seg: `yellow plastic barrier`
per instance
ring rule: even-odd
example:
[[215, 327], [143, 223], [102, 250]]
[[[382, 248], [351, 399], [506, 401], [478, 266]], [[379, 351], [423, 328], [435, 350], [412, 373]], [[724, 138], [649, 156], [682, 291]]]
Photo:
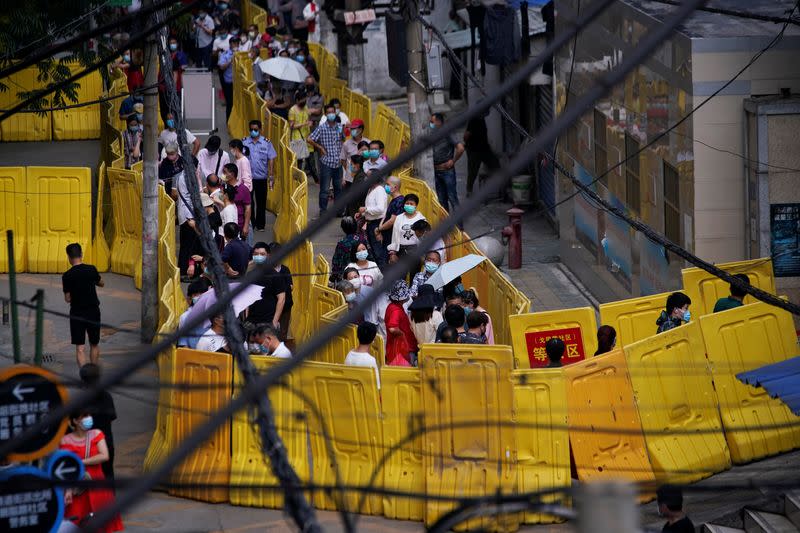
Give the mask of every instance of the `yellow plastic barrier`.
[[[42, 114], [36, 113], [18, 113], [0, 122], [0, 135], [4, 142], [35, 141], [52, 141], [52, 115], [49, 111]], [[43, 89], [46, 84], [38, 79], [39, 72], [37, 67], [29, 67], [8, 77], [4, 82], [8, 86], [8, 90], [0, 93], [0, 109], [10, 109], [22, 100], [16, 93]]]
[[[379, 408], [380, 402], [374, 370], [370, 368], [345, 366], [314, 362], [307, 362], [300, 369], [300, 387], [322, 414], [321, 422], [311, 412], [307, 416], [309, 431], [312, 480], [323, 485], [334, 485], [336, 481], [330, 455], [326, 443], [325, 432], [329, 435], [343, 485], [366, 486], [372, 470], [384, 453], [380, 446], [383, 441]], [[333, 494], [318, 492], [313, 495], [314, 507], [326, 509], [337, 509], [335, 490]], [[368, 514], [382, 514], [382, 504], [380, 495], [373, 494], [366, 496], [361, 512]], [[361, 492], [348, 492], [345, 503], [348, 509], [356, 509]], [[327, 430], [323, 431], [320, 423], [327, 425]]]
[[354, 118], [361, 118], [365, 124], [365, 131], [370, 131], [372, 120], [372, 107], [371, 100], [363, 94], [352, 91], [350, 93], [349, 112], [347, 117]]
[[700, 325], [696, 321], [626, 346], [624, 350], [653, 470], [659, 482], [685, 483], [701, 479], [731, 467], [730, 454], [723, 433], [718, 407], [718, 400], [707, 364]]
[[[730, 295], [729, 284], [705, 271], [698, 268], [682, 269], [682, 274], [684, 290], [692, 300], [692, 311], [694, 316], [699, 316], [711, 313], [717, 300]], [[775, 282], [771, 258], [762, 258], [746, 261], [742, 261], [718, 264], [716, 266], [730, 274], [746, 273], [752, 285], [772, 294], [776, 294]], [[755, 299], [748, 295], [744, 299], [745, 304], [755, 303]]]
[[586, 307], [515, 315], [509, 317], [509, 322], [515, 361], [518, 368], [526, 368], [547, 366], [547, 358], [544, 348], [547, 339], [555, 336], [563, 339], [568, 348], [561, 362], [568, 363], [592, 357], [597, 348], [596, 333], [597, 328], [593, 308]]
[[[72, 108], [64, 110], [53, 111], [52, 118], [53, 140], [58, 141], [66, 140], [97, 139], [100, 135], [100, 104], [94, 104], [86, 106]], [[98, 71], [94, 71], [76, 81], [80, 86], [77, 92], [77, 102], [87, 102], [97, 100], [103, 93], [103, 81]], [[71, 66], [72, 74], [84, 68], [80, 65], [76, 64]]]
[[69, 267], [65, 251], [66, 246], [74, 241], [82, 245], [86, 262], [94, 263], [92, 240], [92, 221], [91, 174], [90, 169], [79, 167], [27, 167], [28, 202], [27, 219], [27, 271], [39, 273], [61, 273]]
[[314, 283], [311, 288], [310, 298], [309, 321], [309, 328], [311, 332], [319, 331], [323, 326], [322, 319], [325, 314], [345, 304], [344, 297], [339, 291], [317, 283]]
[[567, 366], [564, 370], [569, 419], [571, 447], [579, 479], [583, 482], [624, 478], [633, 482], [655, 482], [655, 476], [648, 456], [646, 443], [624, 354], [620, 348], [609, 353]]
[[655, 335], [657, 330], [656, 321], [660, 314], [665, 308], [667, 297], [672, 293], [663, 293], [653, 295], [599, 304], [600, 324], [612, 326], [617, 331], [617, 345], [622, 346], [633, 343], [651, 336]]
[[[159, 465], [171, 452], [177, 442], [174, 435], [178, 424], [174, 417], [183, 416], [184, 412], [175, 412], [172, 407], [172, 396], [174, 389], [169, 387], [159, 387], [158, 400], [158, 408], [156, 412], [156, 420], [153, 435], [147, 449], [143, 463], [144, 471], [149, 472]], [[175, 369], [176, 351], [175, 347], [170, 348], [160, 353], [157, 358], [158, 374], [159, 381], [169, 383], [175, 383]], [[159, 334], [167, 332], [159, 329]]]
[[[570, 469], [570, 442], [567, 426], [567, 399], [566, 382], [561, 370], [526, 369], [513, 371], [511, 375], [514, 402], [513, 417], [515, 424], [517, 475], [517, 490], [524, 493], [569, 486], [571, 482]], [[523, 514], [523, 523], [550, 523], [559, 521], [552, 515], [527, 512]], [[558, 497], [549, 497], [543, 501], [553, 501]]]
[[[384, 447], [382, 452], [387, 458], [382, 474], [384, 489], [420, 494], [425, 492], [425, 477], [423, 461], [423, 443], [422, 420], [423, 402], [419, 369], [383, 366], [380, 371], [381, 383], [383, 441]], [[423, 520], [425, 507], [422, 499], [388, 496], [383, 498], [383, 514], [388, 518], [408, 520]], [[418, 429], [419, 434], [413, 437], [412, 432]]]
[[101, 161], [98, 170], [98, 185], [96, 205], [96, 209], [94, 214], [95, 228], [93, 237], [95, 265], [99, 272], [106, 272], [110, 266], [110, 250], [107, 243], [104, 231], [103, 219], [105, 203], [106, 183], [107, 178], [106, 173], [106, 167], [105, 163]]
[[6, 230], [11, 229], [14, 233], [14, 251], [15, 269], [20, 272], [27, 271], [27, 184], [25, 167], [0, 167], [0, 222], [3, 229], [0, 233], [0, 272], [9, 272], [8, 249]]
[[[258, 428], [253, 422], [252, 409], [237, 412], [232, 422], [232, 450], [230, 484], [230, 500], [232, 504], [258, 507], [283, 508], [283, 493], [279, 490], [265, 490], [254, 488], [235, 489], [236, 485], [243, 486], [271, 485], [279, 483], [273, 474], [271, 466], [264, 455]], [[306, 434], [306, 425], [302, 417], [304, 410], [302, 399], [290, 391], [299, 387], [299, 373], [295, 372], [283, 377], [283, 383], [288, 387], [270, 387], [269, 396], [275, 416], [275, 424], [286, 448], [289, 460], [299, 477], [305, 481], [309, 480], [309, 470]], [[251, 356], [251, 360], [260, 372], [265, 372], [282, 361], [273, 357], [263, 356]], [[237, 367], [234, 376], [234, 390], [237, 394], [244, 382]]]
[[780, 400], [770, 398], [764, 389], [745, 385], [736, 379], [736, 374], [790, 358], [798, 353], [792, 317], [788, 312], [761, 302], [720, 313], [703, 316], [700, 320], [706, 351], [719, 401], [719, 407], [725, 434], [733, 461], [739, 464], [784, 452], [800, 446], [800, 417], [795, 416]]
[[[176, 425], [172, 433], [177, 443], [183, 441], [200, 425], [207, 422], [208, 418], [228, 403], [231, 397], [232, 359], [229, 354], [205, 352], [180, 348], [175, 351], [175, 378], [178, 383], [191, 383], [195, 388], [188, 390], [172, 389], [171, 399], [174, 410], [180, 414], [172, 418]], [[231, 465], [231, 425], [226, 421], [210, 439], [198, 446], [192, 454], [172, 472], [171, 480], [177, 484], [195, 484], [197, 487], [177, 487], [169, 489], [169, 494], [211, 502], [224, 502], [229, 500], [229, 490], [225, 485], [229, 484]], [[202, 488], [203, 484], [216, 485], [211, 488]]]
[[[457, 498], [492, 494], [499, 490], [506, 494], [516, 485], [517, 469], [512, 457], [515, 440], [513, 409], [514, 401], [513, 389], [509, 386], [513, 367], [513, 357], [509, 347], [499, 346], [423, 344], [420, 352], [425, 426], [427, 430], [423, 438], [425, 453], [424, 459], [427, 493]], [[491, 530], [512, 530], [516, 528], [518, 517], [509, 516], [497, 519], [479, 518], [460, 524], [458, 529], [487, 528]], [[437, 500], [427, 500], [424, 523], [430, 525], [454, 507], [453, 503]]]
[[137, 264], [141, 264], [141, 231], [142, 227], [141, 208], [142, 179], [140, 173], [113, 168], [107, 168], [107, 174], [112, 202], [112, 213], [126, 213], [126, 216], [112, 216], [113, 238], [111, 246], [111, 270], [116, 273], [130, 276], [134, 276]]

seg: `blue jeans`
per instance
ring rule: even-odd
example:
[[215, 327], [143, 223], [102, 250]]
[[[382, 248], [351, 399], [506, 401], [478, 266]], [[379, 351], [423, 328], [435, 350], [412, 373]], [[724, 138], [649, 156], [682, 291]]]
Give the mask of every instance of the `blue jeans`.
[[327, 208], [329, 196], [329, 188], [332, 179], [334, 194], [335, 199], [341, 198], [342, 182], [342, 167], [338, 166], [335, 168], [328, 167], [325, 163], [320, 163], [320, 181], [319, 204], [320, 213], [324, 212]]
[[457, 182], [455, 169], [447, 170], [434, 170], [435, 180], [435, 185], [438, 202], [449, 212], [453, 211], [459, 206], [459, 202], [457, 190]]

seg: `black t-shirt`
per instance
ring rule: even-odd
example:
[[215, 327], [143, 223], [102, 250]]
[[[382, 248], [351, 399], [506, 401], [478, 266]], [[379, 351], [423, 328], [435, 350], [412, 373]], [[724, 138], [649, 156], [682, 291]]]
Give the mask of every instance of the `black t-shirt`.
[[99, 301], [96, 291], [96, 286], [101, 278], [96, 268], [92, 265], [82, 263], [77, 265], [72, 266], [69, 270], [62, 275], [63, 293], [70, 293], [70, 314], [81, 314], [85, 312], [99, 311]]
[[666, 523], [662, 529], [662, 533], [694, 533], [695, 529], [693, 524], [688, 517], [683, 517], [682, 519], [672, 524]]
[[293, 285], [290, 271], [285, 265], [281, 265], [280, 270], [267, 273], [261, 277], [257, 284], [264, 286], [261, 300], [251, 305], [249, 309], [248, 321], [255, 323], [271, 323], [274, 317], [277, 304], [278, 296], [282, 293], [286, 293], [286, 299], [284, 305], [284, 311], [290, 310], [293, 305], [292, 291]]
[[479, 117], [470, 120], [467, 126], [467, 130], [469, 134], [468, 138], [465, 144], [467, 149], [471, 151], [489, 151], [489, 146], [487, 129], [484, 118]]
[[105, 436], [108, 445], [113, 448], [113, 434], [111, 430], [111, 424], [117, 417], [114, 402], [112, 396], [107, 391], [103, 391], [89, 406], [89, 410], [93, 418], [95, 428], [101, 430]]

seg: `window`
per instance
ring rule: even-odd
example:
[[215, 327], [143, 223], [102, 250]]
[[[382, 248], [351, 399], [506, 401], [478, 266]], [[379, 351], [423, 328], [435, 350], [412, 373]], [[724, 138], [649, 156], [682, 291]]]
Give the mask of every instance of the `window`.
[[674, 243], [680, 244], [680, 202], [679, 175], [677, 169], [664, 162], [663, 165], [664, 187], [664, 218], [665, 236]]
[[606, 187], [608, 187], [608, 176], [604, 175], [608, 169], [606, 141], [606, 115], [597, 110], [594, 110], [594, 142], [595, 164], [595, 174]]
[[625, 166], [626, 182], [626, 203], [630, 209], [638, 215], [640, 212], [641, 191], [640, 186], [640, 163], [639, 154], [640, 146], [637, 140], [629, 134], [625, 134], [625, 154], [626, 162]]

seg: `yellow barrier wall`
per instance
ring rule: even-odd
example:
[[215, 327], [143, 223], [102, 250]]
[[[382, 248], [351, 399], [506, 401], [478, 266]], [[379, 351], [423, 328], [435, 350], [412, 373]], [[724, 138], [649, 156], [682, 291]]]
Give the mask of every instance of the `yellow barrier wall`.
[[[345, 366], [314, 362], [307, 362], [300, 368], [300, 387], [321, 412], [322, 422], [310, 413], [308, 421], [312, 463], [312, 478], [318, 483], [325, 485], [336, 484], [332, 463], [321, 423], [327, 424], [327, 430], [343, 484], [354, 486], [366, 486], [372, 470], [384, 452], [380, 446], [383, 440], [379, 408], [380, 402], [374, 370], [370, 368]], [[372, 494], [366, 497], [361, 513], [372, 514], [382, 514], [382, 503], [380, 495]], [[336, 509], [337, 505], [328, 493], [318, 492], [313, 495], [315, 507], [326, 509]], [[357, 492], [347, 493], [346, 505], [348, 509], [355, 509], [361, 494]]]
[[110, 266], [110, 250], [105, 236], [103, 220], [105, 204], [106, 184], [107, 179], [106, 172], [106, 164], [101, 161], [98, 170], [98, 177], [97, 181], [98, 187], [97, 193], [96, 208], [94, 213], [95, 227], [93, 238], [94, 243], [95, 261], [95, 265], [99, 272], [106, 272]]
[[663, 293], [601, 304], [599, 308], [601, 325], [608, 325], [614, 327], [617, 333], [617, 345], [622, 346], [633, 343], [651, 336], [655, 335], [657, 330], [656, 321], [660, 314], [665, 308], [667, 297], [672, 293]]
[[[169, 387], [160, 387], [158, 395], [158, 408], [156, 412], [156, 420], [153, 435], [148, 446], [143, 463], [144, 472], [150, 472], [162, 462], [171, 452], [177, 442], [174, 436], [178, 422], [175, 417], [181, 417], [184, 413], [173, 410], [173, 389]], [[158, 369], [158, 375], [159, 381], [169, 383], [176, 383], [175, 368], [175, 348], [171, 347], [159, 354], [156, 361]], [[162, 328], [158, 333], [167, 333]]]
[[[270, 485], [277, 484], [278, 480], [272, 473], [271, 466], [263, 454], [258, 428], [253, 422], [253, 408], [237, 412], [233, 420], [232, 429], [232, 445], [230, 502], [237, 505], [277, 508], [283, 508], [283, 492], [252, 488], [238, 489], [232, 488], [238, 485]], [[294, 372], [284, 377], [282, 381], [287, 387], [271, 387], [269, 395], [275, 417], [275, 424], [286, 448], [289, 460], [301, 480], [308, 481], [309, 471], [306, 431], [306, 424], [302, 419], [304, 408], [302, 400], [288, 390], [299, 388], [299, 372]], [[265, 372], [282, 361], [273, 357], [263, 356], [250, 356], [259, 372]], [[244, 382], [238, 367], [234, 371], [234, 391], [238, 393]]]
[[[510, 348], [505, 346], [459, 345], [456, 349], [452, 346], [423, 344], [419, 356], [422, 374], [425, 425], [428, 430], [423, 438], [425, 453], [424, 459], [427, 493], [452, 497], [468, 497], [511, 491], [516, 483], [517, 471], [513, 458], [515, 442], [513, 410], [513, 390], [510, 383], [513, 360]], [[510, 530], [516, 528], [518, 517], [510, 516], [497, 519], [476, 519], [460, 524], [458, 529], [487, 528], [491, 530]], [[454, 507], [453, 503], [429, 499], [426, 503], [425, 524], [430, 525]]]
[[69, 268], [65, 248], [69, 243], [78, 242], [83, 247], [85, 262], [94, 263], [92, 236], [91, 171], [87, 168], [75, 167], [27, 167], [28, 196], [27, 245], [27, 271], [41, 273], [61, 273]]
[[130, 276], [134, 276], [136, 265], [141, 263], [141, 232], [142, 226], [141, 209], [142, 178], [140, 173], [113, 168], [108, 168], [107, 173], [112, 202], [112, 213], [126, 213], [126, 216], [116, 216], [112, 217], [113, 231], [111, 250], [111, 268], [113, 272]]
[[[381, 475], [385, 489], [419, 494], [425, 492], [425, 475], [423, 461], [423, 432], [418, 430], [423, 427], [423, 399], [421, 387], [421, 371], [417, 368], [407, 368], [383, 366], [380, 371], [381, 382], [383, 445], [382, 453], [387, 459]], [[425, 507], [422, 499], [386, 496], [382, 498], [384, 517], [407, 520], [423, 520]]]
[[800, 417], [795, 416], [780, 400], [770, 398], [764, 389], [745, 385], [736, 379], [736, 374], [790, 358], [798, 354], [797, 344], [792, 317], [788, 312], [761, 302], [720, 313], [703, 316], [699, 320], [719, 402], [719, 407], [725, 434], [732, 458], [735, 463], [744, 463], [800, 447]]
[[[190, 383], [196, 388], [189, 390], [173, 389], [172, 396], [173, 408], [180, 416], [171, 417], [175, 427], [172, 435], [177, 443], [183, 441], [200, 425], [207, 422], [208, 418], [230, 401], [230, 386], [232, 378], [232, 359], [229, 354], [208, 352], [178, 348], [175, 354], [175, 378], [178, 383]], [[223, 485], [229, 484], [231, 464], [231, 426], [227, 421], [209, 440], [203, 443], [179, 466], [173, 470], [171, 480], [177, 484], [209, 484], [218, 486], [210, 488], [170, 488], [169, 494], [211, 502], [221, 502], [228, 501], [229, 490]]]
[[611, 352], [564, 367], [572, 451], [579, 479], [585, 482], [623, 478], [635, 482], [654, 482], [655, 478], [648, 454], [646, 444], [624, 353], [619, 348]]
[[718, 409], [718, 402], [706, 360], [702, 334], [698, 323], [696, 321], [624, 347], [629, 371], [653, 469], [659, 482], [685, 483], [698, 480], [731, 467], [730, 456], [723, 432]]
[[[52, 141], [52, 116], [50, 112], [40, 113], [18, 113], [0, 122], [0, 136], [4, 142], [25, 141]], [[46, 85], [38, 79], [39, 69], [35, 67], [30, 67], [9, 76], [4, 82], [9, 88], [6, 92], [0, 92], [0, 109], [9, 109], [21, 102], [21, 98], [17, 96], [17, 92], [40, 90]]]
[[[97, 139], [100, 135], [100, 104], [95, 104], [52, 112], [52, 120], [53, 140], [58, 141], [66, 140]], [[87, 102], [97, 100], [103, 93], [103, 83], [99, 71], [95, 70], [77, 81], [80, 86], [77, 92], [77, 102]], [[82, 70], [82, 66], [76, 64], [70, 68], [73, 73]]]
[[[11, 229], [14, 233], [14, 258], [16, 271], [23, 272], [27, 270], [27, 196], [26, 167], [0, 167], [0, 199], [2, 200], [0, 212], [0, 221], [4, 230]], [[9, 272], [8, 249], [6, 231], [0, 231], [0, 272]]]
[[[563, 373], [561, 369], [535, 370], [526, 369], [512, 371], [514, 407], [513, 414], [516, 435], [517, 491], [523, 493], [562, 487], [567, 487], [571, 484], [569, 442], [567, 423], [567, 393]], [[527, 512], [523, 514], [523, 523], [552, 523], [560, 520], [551, 515]], [[544, 501], [554, 501], [558, 497], [549, 497]]]
[[[682, 269], [682, 274], [684, 290], [692, 300], [692, 311], [694, 316], [699, 316], [711, 313], [717, 300], [730, 294], [728, 283], [698, 268]], [[746, 261], [740, 261], [715, 265], [730, 274], [746, 273], [752, 285], [772, 294], [776, 294], [775, 282], [771, 258], [763, 258]], [[755, 303], [755, 299], [748, 295], [744, 300], [744, 304]]]
[[[532, 346], [530, 355], [526, 336], [530, 333], [566, 330], [579, 330], [581, 335], [583, 347], [586, 358], [592, 357], [597, 348], [596, 333], [597, 329], [594, 311], [591, 307], [522, 314], [508, 317], [510, 328], [515, 361], [517, 368], [530, 368], [530, 356], [540, 361], [547, 362], [547, 357], [542, 347], [537, 345], [536, 352]], [[578, 342], [574, 339], [565, 340], [569, 351], [569, 345]], [[569, 333], [574, 336], [575, 331]], [[570, 352], [566, 352], [566, 358]]]

